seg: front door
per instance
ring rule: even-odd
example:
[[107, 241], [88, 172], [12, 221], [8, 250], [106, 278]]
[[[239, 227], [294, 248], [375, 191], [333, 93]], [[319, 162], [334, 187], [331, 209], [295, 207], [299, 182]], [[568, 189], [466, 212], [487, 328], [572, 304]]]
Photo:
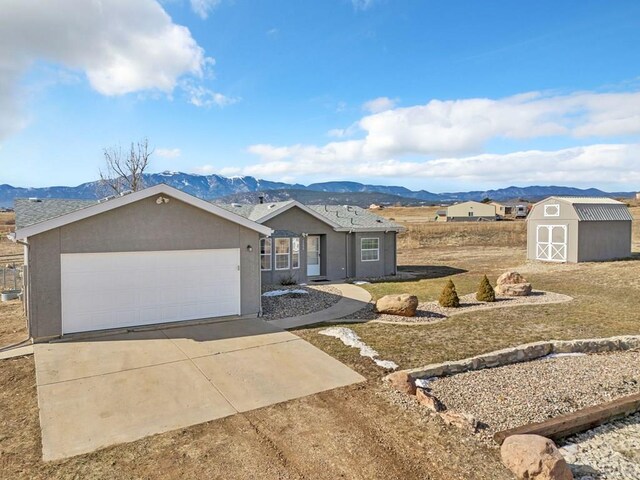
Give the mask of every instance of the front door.
[[311, 235], [307, 237], [307, 276], [320, 276], [320, 236], [313, 236]]

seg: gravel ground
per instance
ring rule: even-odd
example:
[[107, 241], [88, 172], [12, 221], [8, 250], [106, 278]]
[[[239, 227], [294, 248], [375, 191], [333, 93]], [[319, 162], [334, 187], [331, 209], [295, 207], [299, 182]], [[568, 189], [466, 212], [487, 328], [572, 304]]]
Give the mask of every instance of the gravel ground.
[[640, 412], [636, 414], [598, 427], [566, 439], [560, 444], [561, 452], [569, 464], [577, 480], [617, 480], [640, 479]]
[[472, 414], [486, 427], [480, 430], [481, 438], [492, 444], [491, 437], [495, 432], [554, 417], [624, 396], [640, 392], [640, 352], [628, 351], [605, 354], [561, 357], [539, 360], [461, 374], [437, 379], [429, 384], [432, 393], [450, 409]]
[[460, 297], [460, 308], [447, 308], [440, 306], [438, 302], [427, 302], [419, 304], [415, 317], [406, 317], [376, 313], [372, 304], [349, 316], [350, 319], [364, 319], [380, 321], [390, 323], [430, 323], [444, 319], [454, 315], [480, 310], [499, 308], [521, 305], [529, 305], [559, 303], [572, 300], [572, 297], [557, 293], [534, 290], [530, 296], [516, 297], [496, 296], [496, 302], [481, 302], [476, 300], [474, 292]]
[[263, 288], [263, 293], [268, 291], [277, 290], [293, 290], [302, 289], [308, 292], [307, 294], [290, 294], [273, 297], [262, 297], [263, 317], [268, 320], [303, 315], [323, 310], [337, 303], [342, 297], [340, 291], [336, 288], [329, 285], [300, 286], [300, 285], [287, 286], [275, 285], [265, 285]]

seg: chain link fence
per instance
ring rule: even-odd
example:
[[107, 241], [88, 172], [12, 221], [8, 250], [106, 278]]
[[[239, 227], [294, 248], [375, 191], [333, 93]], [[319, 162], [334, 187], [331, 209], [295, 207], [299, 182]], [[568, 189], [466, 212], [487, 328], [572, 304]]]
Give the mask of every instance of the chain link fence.
[[0, 265], [0, 286], [3, 292], [9, 290], [16, 291], [22, 291], [23, 287], [23, 279], [24, 269], [23, 265], [16, 263], [8, 263]]

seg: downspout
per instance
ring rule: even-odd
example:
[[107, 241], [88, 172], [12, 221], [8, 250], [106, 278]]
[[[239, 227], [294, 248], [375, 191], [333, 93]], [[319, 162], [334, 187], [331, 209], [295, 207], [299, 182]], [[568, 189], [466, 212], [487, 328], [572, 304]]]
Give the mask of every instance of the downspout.
[[29, 285], [30, 281], [25, 282], [25, 277], [30, 280], [29, 263], [29, 257], [30, 245], [28, 242], [17, 239], [15, 232], [7, 234], [7, 238], [11, 241], [24, 246], [26, 251], [25, 259], [27, 262], [26, 266], [23, 260], [23, 311], [27, 319], [26, 323], [28, 338], [31, 339], [30, 319], [29, 315], [30, 309], [28, 306], [29, 298]]

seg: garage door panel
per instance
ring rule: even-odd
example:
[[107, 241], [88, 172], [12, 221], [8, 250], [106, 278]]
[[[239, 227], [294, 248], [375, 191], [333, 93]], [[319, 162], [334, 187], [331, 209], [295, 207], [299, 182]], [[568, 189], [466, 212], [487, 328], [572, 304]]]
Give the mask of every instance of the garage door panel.
[[171, 322], [240, 314], [240, 294], [239, 249], [234, 249], [185, 251], [96, 253], [92, 254], [65, 254], [61, 255], [62, 285], [63, 333]]

